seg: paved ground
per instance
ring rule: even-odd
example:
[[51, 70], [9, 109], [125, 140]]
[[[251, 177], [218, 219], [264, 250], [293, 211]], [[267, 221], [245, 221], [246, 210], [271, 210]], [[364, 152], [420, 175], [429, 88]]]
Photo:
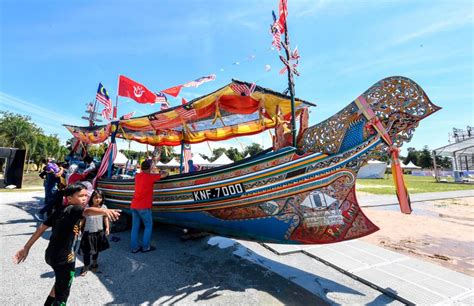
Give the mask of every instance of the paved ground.
[[[158, 225], [155, 229], [153, 240], [159, 250], [146, 254], [132, 254], [128, 252], [129, 232], [114, 234], [121, 241], [111, 243], [112, 247], [100, 256], [100, 273], [79, 277], [74, 281], [70, 301], [72, 305], [97, 305], [111, 303], [138, 304], [142, 303], [189, 304], [274, 304], [317, 305], [330, 304], [399, 305], [396, 295], [400, 293], [403, 301], [413, 301], [469, 303], [473, 298], [472, 278], [450, 278], [448, 284], [442, 281], [449, 271], [437, 269], [420, 261], [414, 263], [406, 258], [401, 259], [384, 249], [356, 241], [328, 246], [304, 246], [286, 251], [279, 246], [263, 245], [257, 243], [214, 237], [184, 243], [179, 240], [182, 231]], [[42, 192], [13, 193], [0, 193], [0, 266], [0, 304], [5, 305], [22, 303], [31, 304], [41, 304], [52, 285], [53, 274], [43, 259], [49, 233], [34, 246], [26, 262], [18, 266], [11, 264], [11, 257], [25, 242], [37, 226], [33, 216], [40, 204]], [[409, 300], [422, 281], [429, 281], [428, 296], [423, 300], [425, 291], [418, 290], [418, 300]], [[395, 299], [387, 295], [382, 291], [394, 293]], [[422, 275], [414, 273], [413, 269], [421, 269]], [[271, 248], [285, 255], [273, 253]], [[388, 278], [396, 283], [387, 282]]]
[[[325, 304], [322, 299], [288, 280], [248, 261], [232, 255], [233, 249], [223, 249], [208, 245], [207, 239], [183, 243], [179, 239], [181, 232], [174, 229], [166, 229], [157, 227], [152, 241], [159, 247], [157, 251], [144, 254], [132, 254], [128, 253], [129, 231], [114, 235], [121, 239], [117, 242], [111, 242], [111, 249], [107, 250], [99, 259], [101, 273], [94, 274], [90, 273], [85, 277], [77, 277], [73, 283], [70, 301], [70, 305], [97, 305], [109, 303], [137, 304], [141, 303], [218, 304], [277, 304], [316, 305]], [[33, 215], [38, 209], [41, 193], [0, 193], [0, 238], [1, 258], [0, 305], [31, 304], [42, 304], [53, 283], [51, 268], [44, 261], [44, 253], [49, 235], [49, 231], [32, 248], [26, 262], [19, 265], [13, 265], [11, 259], [16, 250], [20, 248], [34, 231], [38, 223], [34, 220]], [[77, 262], [77, 268], [81, 267], [83, 263]]]

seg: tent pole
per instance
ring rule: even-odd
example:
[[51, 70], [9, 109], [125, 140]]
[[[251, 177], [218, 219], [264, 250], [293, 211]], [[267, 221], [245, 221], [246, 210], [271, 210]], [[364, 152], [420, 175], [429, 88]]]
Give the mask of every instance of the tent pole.
[[183, 171], [183, 167], [184, 151], [184, 142], [182, 139], [181, 143], [181, 147], [180, 162], [180, 175]]
[[432, 151], [433, 161], [434, 169], [435, 179], [438, 183], [439, 181], [438, 173], [437, 169], [436, 156], [436, 151], [434, 150]]

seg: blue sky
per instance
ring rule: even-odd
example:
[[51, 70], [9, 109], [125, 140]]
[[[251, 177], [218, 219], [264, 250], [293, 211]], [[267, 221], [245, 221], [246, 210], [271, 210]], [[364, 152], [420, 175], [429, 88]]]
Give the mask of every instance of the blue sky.
[[[94, 99], [98, 84], [102, 82], [115, 101], [118, 75], [123, 74], [157, 91], [212, 73], [218, 78], [197, 88], [184, 88], [181, 95], [188, 100], [212, 91], [234, 78], [249, 81], [281, 92], [287, 85], [286, 77], [277, 74], [281, 67], [276, 51], [270, 49], [271, 37], [269, 30], [271, 11], [278, 9], [278, 1], [178, 1], [16, 1], [2, 0], [0, 4], [0, 109], [29, 115], [46, 133], [57, 134], [64, 140], [71, 136], [60, 124], [87, 125], [82, 119], [86, 103]], [[470, 0], [394, 1], [302, 1], [288, 0], [288, 23], [292, 47], [298, 46], [301, 57], [299, 69], [302, 76], [296, 78], [296, 96], [319, 104], [311, 113], [311, 124], [317, 123], [338, 111], [383, 77], [398, 75], [409, 77], [421, 85], [433, 102], [444, 109], [420, 123], [411, 143], [405, 144], [403, 152], [410, 146], [420, 149], [426, 144], [432, 149], [445, 145], [452, 127], [464, 128], [473, 124], [473, 4]], [[140, 105], [125, 98], [119, 98], [119, 115], [134, 111], [139, 115], [158, 111], [158, 105]], [[246, 139], [232, 140], [225, 143], [211, 143], [211, 147], [228, 146], [238, 147], [252, 141], [270, 145], [268, 132]], [[196, 145], [195, 150], [208, 154], [208, 145]], [[265, 72], [265, 65], [271, 65], [271, 71]], [[171, 104], [180, 104], [179, 100], [171, 100]], [[119, 146], [125, 147], [127, 143], [119, 141]]]

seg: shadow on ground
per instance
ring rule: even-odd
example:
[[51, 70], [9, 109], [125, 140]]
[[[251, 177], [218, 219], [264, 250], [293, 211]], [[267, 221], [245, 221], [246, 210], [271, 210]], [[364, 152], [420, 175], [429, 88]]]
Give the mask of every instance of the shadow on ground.
[[[275, 299], [284, 304], [293, 305], [322, 305], [328, 303], [316, 295], [263, 267], [232, 255], [238, 245], [224, 249], [209, 245], [206, 238], [184, 242], [180, 241], [181, 229], [160, 225], [155, 226], [152, 243], [158, 248], [154, 252], [131, 254], [129, 250], [129, 231], [112, 234], [117, 242], [110, 242], [111, 248], [99, 255], [99, 270], [96, 274], [99, 280], [113, 299], [101, 297], [109, 303], [115, 304], [166, 303], [175, 303], [204, 302], [213, 303], [213, 299], [218, 298], [215, 302], [222, 303], [242, 303], [247, 304], [262, 303], [269, 304], [274, 303]], [[319, 276], [286, 265], [285, 269], [294, 270], [295, 274], [305, 274], [316, 282], [331, 283], [332, 292], [344, 294], [364, 295], [358, 291]], [[85, 301], [99, 301], [96, 296], [100, 293], [92, 288], [92, 272], [84, 277], [77, 277], [73, 286], [79, 287]], [[32, 217], [42, 206], [42, 198], [35, 198], [35, 200], [8, 204], [29, 213]], [[11, 220], [3, 224], [28, 223], [34, 229], [38, 223], [30, 219]], [[268, 301], [262, 300], [261, 293], [258, 298], [255, 291], [268, 293]], [[41, 274], [41, 278], [50, 278], [54, 276], [52, 272]], [[386, 296], [382, 294], [373, 301], [385, 300]], [[79, 261], [75, 264], [78, 271], [83, 265]], [[49, 239], [49, 230], [42, 238]], [[225, 300], [227, 294], [230, 300]]]

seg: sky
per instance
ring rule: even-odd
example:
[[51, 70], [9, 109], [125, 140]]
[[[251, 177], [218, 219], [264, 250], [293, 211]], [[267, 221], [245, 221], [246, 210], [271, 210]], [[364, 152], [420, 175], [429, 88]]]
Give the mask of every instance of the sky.
[[[104, 85], [115, 102], [119, 74], [125, 75], [156, 92], [210, 74], [216, 74], [216, 80], [194, 88], [183, 88], [181, 97], [190, 100], [220, 88], [235, 78], [280, 91], [287, 87], [287, 78], [278, 73], [282, 66], [276, 51], [271, 49], [269, 26], [272, 21], [271, 10], [278, 11], [278, 0], [250, 1], [211, 0], [129, 1], [50, 1], [1, 0], [0, 5], [0, 109], [27, 115], [48, 134], [57, 134], [62, 141], [72, 137], [61, 124], [88, 125], [84, 117], [87, 103], [94, 100], [99, 81]], [[474, 126], [473, 71], [473, 2], [469, 0], [403, 0], [397, 1], [289, 0], [287, 18], [291, 48], [297, 47], [301, 56], [299, 70], [301, 75], [295, 79], [295, 96], [318, 104], [310, 112], [310, 124], [315, 124], [336, 113], [375, 83], [385, 77], [399, 75], [411, 78], [423, 88], [432, 102], [443, 109], [421, 122], [411, 142], [403, 145], [402, 155], [409, 146], [421, 150], [425, 144], [434, 149], [448, 144], [448, 134], [453, 127], [465, 129], [467, 125]], [[271, 144], [269, 133], [215, 143], [192, 145], [193, 151], [210, 155], [209, 147], [235, 147], [240, 149], [253, 141], [267, 147]], [[137, 116], [159, 111], [160, 105], [141, 105], [126, 98], [118, 97], [119, 116], [135, 110]], [[128, 143], [118, 139], [119, 148], [128, 148]], [[180, 105], [181, 99], [170, 99], [171, 105]], [[132, 149], [144, 149], [133, 144]], [[272, 70], [266, 71], [267, 64]]]

